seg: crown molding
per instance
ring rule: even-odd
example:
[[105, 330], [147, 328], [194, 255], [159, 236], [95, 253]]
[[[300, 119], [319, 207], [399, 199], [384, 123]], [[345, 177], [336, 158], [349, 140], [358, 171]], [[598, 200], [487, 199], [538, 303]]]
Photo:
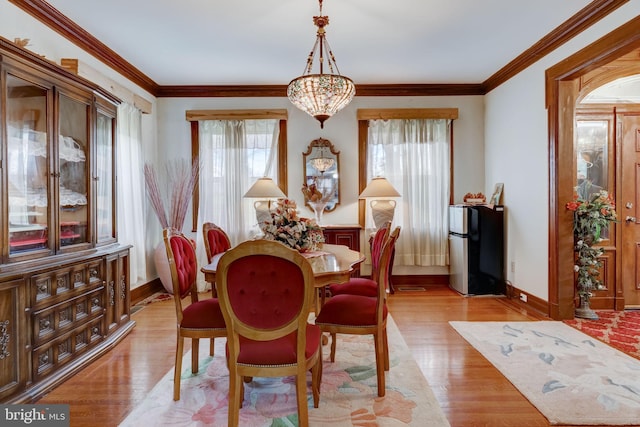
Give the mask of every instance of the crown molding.
[[[40, 21], [156, 97], [286, 97], [286, 85], [233, 85], [225, 86], [195, 85], [159, 85], [104, 44], [43, 0], [8, 0], [13, 4]], [[356, 85], [356, 96], [436, 96], [483, 95], [494, 89], [606, 16], [630, 0], [595, 0], [495, 73], [482, 83], [456, 84], [376, 84]]]

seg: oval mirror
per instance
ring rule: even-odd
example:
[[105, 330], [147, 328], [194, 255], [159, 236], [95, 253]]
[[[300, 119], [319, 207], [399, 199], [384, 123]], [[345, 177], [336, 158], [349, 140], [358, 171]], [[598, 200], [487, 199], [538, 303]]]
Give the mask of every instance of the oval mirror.
[[340, 202], [339, 171], [339, 151], [335, 151], [334, 147], [330, 141], [322, 138], [318, 138], [310, 143], [307, 149], [303, 154], [303, 165], [304, 175], [303, 192], [305, 199], [305, 205], [311, 209], [310, 202], [319, 202], [324, 204], [324, 211], [333, 211]]

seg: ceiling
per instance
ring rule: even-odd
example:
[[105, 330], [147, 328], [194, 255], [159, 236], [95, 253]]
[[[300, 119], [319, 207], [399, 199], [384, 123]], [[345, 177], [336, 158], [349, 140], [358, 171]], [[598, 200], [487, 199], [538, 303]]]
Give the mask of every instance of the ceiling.
[[[316, 29], [311, 18], [320, 12], [317, 0], [133, 0], [86, 1], [68, 0], [47, 0], [49, 4], [107, 46], [158, 85], [284, 85], [303, 73], [307, 56], [315, 43]], [[592, 0], [396, 0], [392, 2], [377, 0], [324, 0], [322, 13], [331, 19], [326, 34], [341, 73], [353, 79], [356, 84], [477, 84], [483, 82], [587, 5]]]

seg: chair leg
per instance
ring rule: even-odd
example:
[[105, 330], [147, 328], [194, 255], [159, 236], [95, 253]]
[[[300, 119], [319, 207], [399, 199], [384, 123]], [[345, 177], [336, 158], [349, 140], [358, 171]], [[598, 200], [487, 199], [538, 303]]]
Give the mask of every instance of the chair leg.
[[386, 326], [385, 325], [383, 333], [384, 343], [385, 363], [385, 370], [388, 371], [390, 370], [389, 349], [388, 342], [388, 338]]
[[241, 396], [242, 384], [241, 377], [235, 372], [230, 372], [229, 379], [229, 397], [228, 420], [228, 427], [237, 427], [239, 423], [239, 413], [241, 405]]
[[298, 411], [298, 421], [300, 427], [308, 427], [308, 419], [307, 396], [307, 390], [306, 373], [306, 369], [296, 376], [296, 391]]
[[381, 397], [385, 396], [385, 371], [384, 366], [385, 366], [384, 343], [384, 335], [383, 331], [378, 331], [374, 336], [375, 349], [376, 369], [377, 378], [378, 396]]
[[337, 334], [335, 333], [331, 333], [332, 341], [331, 346], [330, 359], [332, 363], [335, 362], [336, 344]]
[[193, 337], [192, 342], [192, 374], [196, 374], [198, 373], [199, 363], [199, 339]]
[[312, 391], [314, 404], [314, 408], [318, 408], [319, 404], [320, 392], [321, 381], [322, 369], [322, 356], [320, 352], [318, 359], [312, 368], [311, 372], [312, 374]]
[[174, 401], [178, 401], [180, 398], [180, 394], [181, 372], [182, 367], [181, 365], [183, 354], [183, 337], [178, 333], [176, 348], [176, 351], [174, 373], [174, 395], [173, 397]]
[[210, 341], [210, 356], [213, 357], [214, 355], [215, 338], [211, 338]]

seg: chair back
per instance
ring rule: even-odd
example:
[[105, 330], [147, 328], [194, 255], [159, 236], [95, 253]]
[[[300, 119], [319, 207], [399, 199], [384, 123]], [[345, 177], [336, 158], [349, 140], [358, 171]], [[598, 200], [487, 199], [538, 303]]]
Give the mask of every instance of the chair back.
[[389, 288], [389, 273], [392, 267], [393, 255], [395, 249], [395, 245], [400, 233], [401, 227], [397, 226], [386, 240], [381, 251], [379, 268], [376, 276], [371, 276], [378, 283], [378, 292], [377, 311], [378, 321], [381, 321], [383, 314], [383, 309], [386, 302], [387, 295], [387, 291]]
[[171, 274], [174, 298], [178, 323], [180, 324], [183, 316], [182, 299], [191, 295], [191, 303], [198, 301], [196, 278], [197, 276], [197, 262], [194, 243], [180, 232], [170, 228], [163, 229], [163, 237]]
[[224, 230], [212, 222], [205, 222], [203, 225], [203, 236], [208, 262], [210, 263], [214, 255], [227, 251], [231, 246], [230, 239]]
[[262, 240], [245, 241], [228, 251], [219, 260], [216, 271], [216, 282], [221, 308], [226, 321], [230, 359], [233, 360], [239, 349], [239, 336], [256, 341], [271, 341], [297, 331], [298, 360], [303, 364], [305, 359], [306, 326], [314, 295], [314, 277], [312, 268], [307, 259], [298, 252], [276, 241]]
[[371, 260], [372, 268], [371, 275], [374, 280], [377, 276], [379, 271], [380, 264], [380, 260], [385, 243], [388, 239], [391, 227], [391, 221], [386, 221], [383, 226], [376, 231], [370, 239], [370, 244]]

